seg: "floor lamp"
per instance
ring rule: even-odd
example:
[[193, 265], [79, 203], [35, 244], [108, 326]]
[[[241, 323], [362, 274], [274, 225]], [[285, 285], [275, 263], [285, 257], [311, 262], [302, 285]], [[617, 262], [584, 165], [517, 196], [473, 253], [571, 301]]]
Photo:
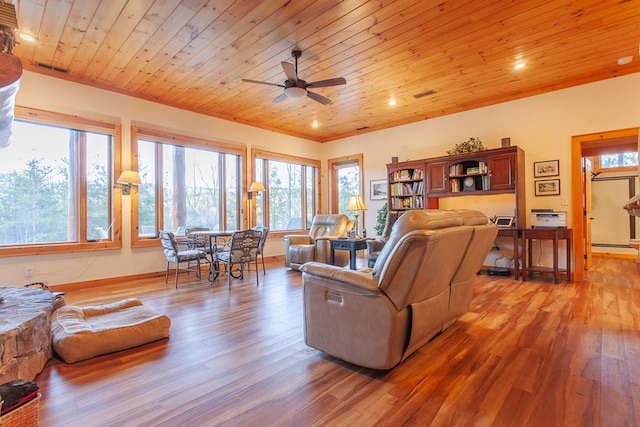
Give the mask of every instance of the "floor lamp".
[[265, 189], [264, 185], [260, 182], [252, 182], [249, 189], [247, 194], [247, 198], [249, 203], [249, 213], [248, 217], [249, 221], [248, 225], [250, 229], [251, 227], [251, 201], [253, 197], [253, 193], [263, 192], [266, 190]]
[[358, 216], [359, 218], [359, 212], [367, 209], [360, 195], [355, 195], [349, 197], [347, 208], [346, 210], [350, 212], [354, 211], [355, 220], [355, 224], [356, 238], [360, 238], [359, 229]]

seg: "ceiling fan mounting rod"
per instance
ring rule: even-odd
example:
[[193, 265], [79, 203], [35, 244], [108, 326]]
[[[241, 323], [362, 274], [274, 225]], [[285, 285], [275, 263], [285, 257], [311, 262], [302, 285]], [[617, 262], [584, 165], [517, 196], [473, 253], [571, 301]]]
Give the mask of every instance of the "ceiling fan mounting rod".
[[295, 69], [296, 77], [298, 74], [298, 58], [300, 58], [302, 53], [300, 50], [292, 50], [291, 54], [293, 58], [294, 56], [295, 62]]

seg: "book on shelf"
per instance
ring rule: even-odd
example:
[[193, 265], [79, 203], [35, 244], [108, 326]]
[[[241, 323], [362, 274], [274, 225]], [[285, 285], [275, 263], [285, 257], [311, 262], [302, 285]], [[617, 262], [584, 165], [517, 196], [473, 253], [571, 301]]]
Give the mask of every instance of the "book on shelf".
[[395, 171], [390, 174], [390, 181], [402, 181], [419, 180], [423, 178], [423, 169], [403, 169], [401, 170]]

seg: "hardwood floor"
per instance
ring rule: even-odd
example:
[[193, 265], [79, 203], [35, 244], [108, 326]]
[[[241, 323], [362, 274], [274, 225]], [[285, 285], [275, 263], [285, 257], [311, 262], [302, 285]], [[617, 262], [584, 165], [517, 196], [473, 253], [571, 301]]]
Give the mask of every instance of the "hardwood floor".
[[43, 395], [40, 417], [42, 426], [218, 426], [317, 426], [321, 425], [388, 426], [619, 426], [640, 425], [640, 266], [630, 259], [595, 258], [595, 267], [584, 282], [553, 285], [548, 278], [521, 282], [480, 274], [470, 311], [402, 364], [387, 373], [352, 366], [306, 346], [303, 341], [301, 275], [278, 264], [269, 265], [266, 276], [260, 275], [260, 287], [256, 287], [253, 273], [233, 282], [229, 292], [224, 278], [212, 286], [181, 274], [178, 290], [161, 278], [68, 292], [67, 303], [85, 305], [136, 297], [157, 311], [167, 313], [172, 320], [171, 339], [69, 365], [52, 358], [37, 379]]

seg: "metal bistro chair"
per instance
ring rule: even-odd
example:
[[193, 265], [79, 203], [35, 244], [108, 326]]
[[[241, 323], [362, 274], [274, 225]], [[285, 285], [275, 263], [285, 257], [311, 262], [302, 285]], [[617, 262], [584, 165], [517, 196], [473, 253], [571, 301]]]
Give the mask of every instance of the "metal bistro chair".
[[[193, 249], [179, 250], [174, 234], [166, 231], [159, 231], [159, 236], [164, 250], [164, 254], [167, 260], [167, 265], [165, 277], [165, 283], [168, 283], [168, 276], [170, 263], [176, 263], [175, 287], [177, 288], [178, 280], [178, 276], [180, 263], [184, 262], [197, 261], [196, 278], [201, 279], [200, 270], [200, 262], [203, 258], [208, 264], [207, 254], [203, 250]], [[189, 265], [186, 270], [190, 272]]]
[[[191, 249], [202, 250], [211, 257], [211, 261], [213, 261], [212, 248], [210, 244], [208, 236], [198, 235], [191, 234], [196, 231], [208, 231], [209, 229], [205, 227], [189, 227], [184, 230], [184, 232], [187, 244], [187, 249]], [[190, 262], [187, 267], [190, 268]], [[179, 246], [182, 243], [178, 242]]]
[[262, 261], [263, 271], [263, 275], [266, 274], [264, 258], [264, 246], [266, 242], [269, 231], [269, 228], [262, 226], [257, 226], [253, 229], [259, 231], [262, 233], [258, 249], [258, 255], [260, 255]]
[[233, 232], [231, 239], [230, 247], [228, 251], [216, 252], [216, 258], [219, 263], [224, 264], [227, 270], [228, 280], [228, 287], [230, 290], [230, 282], [234, 264], [239, 272], [239, 278], [243, 277], [244, 266], [254, 262], [256, 274], [256, 285], [259, 286], [259, 279], [257, 263], [258, 248], [260, 243], [262, 232], [252, 229]]

